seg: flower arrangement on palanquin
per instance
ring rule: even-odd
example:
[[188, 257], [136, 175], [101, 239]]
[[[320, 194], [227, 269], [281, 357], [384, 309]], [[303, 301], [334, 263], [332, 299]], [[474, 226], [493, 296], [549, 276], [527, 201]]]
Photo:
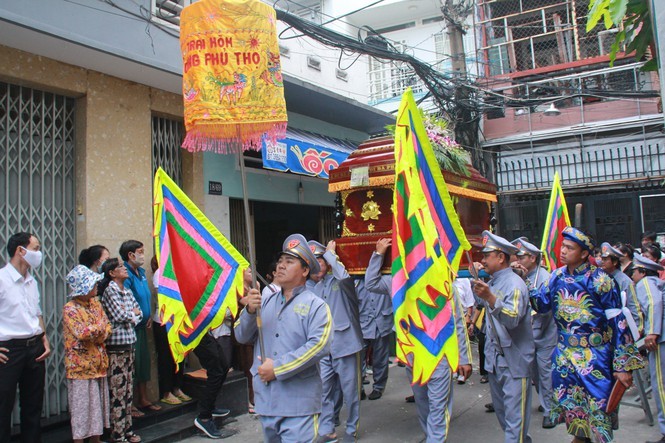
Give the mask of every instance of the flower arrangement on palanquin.
[[[350, 274], [363, 275], [378, 239], [392, 236], [392, 208], [395, 173], [394, 148], [394, 136], [386, 136], [365, 141], [336, 169], [329, 171], [329, 191], [337, 193], [336, 203], [337, 253]], [[479, 242], [482, 231], [490, 228], [491, 204], [496, 202], [496, 187], [471, 166], [468, 153], [454, 141], [445, 121], [423, 115], [426, 130], [467, 237], [472, 244]], [[384, 261], [383, 273], [390, 273], [390, 259]], [[475, 260], [480, 261], [479, 251], [473, 251]], [[466, 269], [467, 264], [464, 256], [460, 269]]]

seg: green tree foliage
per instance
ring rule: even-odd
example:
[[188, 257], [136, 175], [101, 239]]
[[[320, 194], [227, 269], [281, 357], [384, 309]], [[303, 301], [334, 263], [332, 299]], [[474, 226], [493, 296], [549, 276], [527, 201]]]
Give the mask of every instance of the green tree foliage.
[[586, 30], [588, 32], [597, 26], [601, 21], [606, 30], [615, 27], [619, 28], [610, 52], [610, 64], [613, 65], [620, 48], [625, 44], [625, 53], [635, 52], [636, 60], [642, 60], [648, 48], [652, 49], [652, 58], [641, 68], [646, 71], [653, 71], [657, 70], [655, 42], [648, 0], [590, 0]]

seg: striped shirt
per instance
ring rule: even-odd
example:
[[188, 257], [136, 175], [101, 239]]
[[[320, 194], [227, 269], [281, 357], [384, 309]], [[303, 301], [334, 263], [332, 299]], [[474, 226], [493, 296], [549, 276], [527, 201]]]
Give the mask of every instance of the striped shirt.
[[126, 288], [121, 288], [112, 280], [104, 292], [102, 299], [102, 304], [112, 326], [113, 330], [111, 336], [107, 339], [106, 344], [111, 346], [118, 345], [128, 345], [136, 342], [136, 334], [133, 328], [142, 320], [142, 314], [136, 315], [134, 309], [141, 309], [135, 299], [131, 290]]

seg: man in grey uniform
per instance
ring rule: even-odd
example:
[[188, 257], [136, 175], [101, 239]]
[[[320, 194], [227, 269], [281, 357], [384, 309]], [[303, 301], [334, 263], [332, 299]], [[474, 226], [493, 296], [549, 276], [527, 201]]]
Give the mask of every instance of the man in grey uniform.
[[[255, 394], [255, 406], [263, 428], [265, 443], [314, 441], [317, 437], [318, 417], [321, 411], [322, 386], [318, 363], [328, 352], [333, 333], [331, 314], [327, 304], [304, 286], [308, 276], [319, 271], [318, 262], [308, 247], [306, 239], [301, 234], [293, 234], [285, 240], [282, 254], [279, 258], [274, 281], [282, 289], [263, 299], [257, 287], [251, 290], [247, 294], [248, 304], [242, 311], [234, 328], [237, 341], [246, 344], [254, 344], [255, 356], [252, 371]], [[257, 341], [258, 333], [256, 310], [261, 307], [262, 333], [265, 355], [262, 361]]]
[[622, 306], [627, 307], [630, 312], [634, 324], [630, 326], [634, 341], [638, 340], [643, 329], [643, 314], [639, 305], [633, 281], [625, 273], [621, 271], [620, 258], [624, 256], [622, 252], [612, 246], [608, 242], [601, 243], [601, 268], [615, 279], [620, 291]]
[[516, 254], [517, 248], [504, 239], [487, 231], [483, 231], [482, 236], [483, 251], [484, 256], [482, 262], [484, 268], [492, 277], [488, 284], [480, 280], [475, 280], [473, 286], [474, 293], [483, 300], [487, 310], [486, 317], [487, 338], [485, 348], [485, 367], [488, 372], [493, 405], [501, 427], [505, 434], [504, 439], [505, 443], [528, 442], [532, 441], [528, 432], [530, 417], [531, 391], [531, 382], [530, 373], [535, 351], [530, 315], [529, 294], [525, 283], [510, 267], [510, 255]]
[[[452, 371], [447, 358], [443, 358], [428, 381], [425, 385], [416, 384], [412, 385], [419, 421], [425, 434], [427, 443], [440, 443], [446, 441], [452, 412], [453, 400], [453, 384]], [[366, 271], [365, 280], [366, 287], [372, 291], [390, 296], [392, 283], [391, 276], [379, 274], [387, 249], [391, 243], [390, 239], [384, 238], [377, 241], [376, 250], [371, 257]], [[453, 289], [455, 326], [458, 340], [459, 357], [458, 374], [466, 379], [471, 375], [471, 350], [463, 314], [461, 301], [458, 292]], [[407, 372], [410, 383], [413, 378], [411, 368], [407, 364]]]
[[[543, 415], [542, 427], [548, 429], [557, 426], [550, 418], [550, 412], [554, 401], [554, 395], [552, 383], [552, 354], [558, 340], [557, 328], [551, 311], [544, 313], [532, 313], [532, 327], [535, 346], [535, 356], [531, 371], [531, 375], [535, 382]], [[542, 252], [534, 245], [522, 238], [510, 242], [518, 248], [516, 266], [524, 269], [527, 290], [538, 289], [549, 281], [550, 274], [539, 265], [542, 259]]]
[[648, 352], [652, 391], [655, 395], [658, 414], [658, 423], [662, 438], [656, 441], [651, 441], [646, 443], [665, 443], [665, 416], [663, 406], [665, 399], [665, 384], [663, 380], [663, 371], [665, 367], [665, 337], [663, 333], [665, 329], [665, 322], [663, 304], [663, 290], [665, 283], [658, 278], [658, 272], [663, 270], [663, 266], [636, 253], [633, 260], [633, 266], [632, 279], [635, 283], [636, 294], [644, 314], [645, 346]]
[[314, 292], [328, 304], [332, 315], [335, 333], [331, 344], [330, 355], [323, 357], [320, 364], [323, 385], [322, 410], [319, 437], [320, 442], [338, 442], [334, 427], [335, 389], [341, 385], [343, 399], [348, 411], [344, 441], [355, 441], [357, 436], [359, 417], [361, 384], [360, 369], [360, 352], [363, 346], [362, 335], [359, 318], [358, 300], [353, 280], [335, 254], [336, 242], [330, 241], [326, 247], [315, 241], [309, 241], [309, 247], [317, 258], [321, 271], [322, 277], [315, 287]]
[[[372, 353], [373, 386], [368, 400], [380, 399], [388, 381], [390, 336], [394, 323], [392, 302], [390, 294], [371, 291], [366, 287], [365, 278], [356, 280], [356, 291], [360, 305], [360, 321], [364, 343], [363, 362], [367, 351], [371, 347]], [[381, 261], [370, 261], [368, 268], [367, 272], [380, 274]], [[377, 270], [369, 268], [369, 266], [378, 266]]]

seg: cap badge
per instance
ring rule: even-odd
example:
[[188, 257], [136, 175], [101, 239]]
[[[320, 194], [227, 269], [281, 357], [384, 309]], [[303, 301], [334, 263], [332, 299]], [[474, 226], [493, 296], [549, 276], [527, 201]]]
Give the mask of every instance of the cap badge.
[[287, 244], [288, 249], [293, 249], [300, 245], [300, 241], [296, 239], [292, 239], [294, 240], [289, 241], [288, 246]]

